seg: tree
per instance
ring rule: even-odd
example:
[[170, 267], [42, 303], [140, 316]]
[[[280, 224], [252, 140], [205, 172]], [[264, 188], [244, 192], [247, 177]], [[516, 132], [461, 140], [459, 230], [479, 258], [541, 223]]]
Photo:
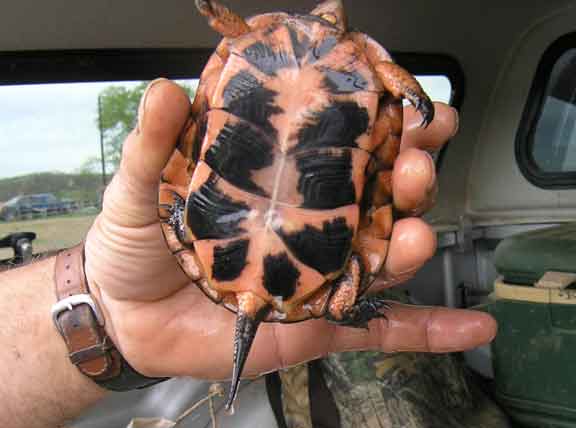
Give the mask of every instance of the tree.
[[[99, 115], [96, 119], [97, 125], [102, 127], [107, 173], [113, 172], [118, 168], [120, 161], [123, 142], [136, 124], [139, 102], [149, 82], [143, 82], [131, 88], [126, 86], [114, 85], [110, 86], [101, 91], [99, 95], [100, 107]], [[83, 165], [83, 169], [88, 170], [97, 171], [101, 161], [99, 157], [86, 160]], [[195, 89], [188, 84], [179, 82], [180, 86], [187, 92], [191, 99], [194, 97]]]

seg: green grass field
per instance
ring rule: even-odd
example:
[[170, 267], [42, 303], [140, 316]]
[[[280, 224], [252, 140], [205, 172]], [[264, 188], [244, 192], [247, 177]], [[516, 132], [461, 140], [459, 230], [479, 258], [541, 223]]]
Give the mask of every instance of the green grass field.
[[[74, 215], [44, 218], [33, 220], [13, 222], [0, 222], [0, 238], [10, 233], [17, 232], [36, 232], [37, 238], [33, 243], [34, 253], [40, 252], [72, 246], [84, 238], [96, 215], [92, 214], [90, 215]], [[4, 259], [12, 257], [13, 253], [11, 249], [0, 249], [0, 259]]]

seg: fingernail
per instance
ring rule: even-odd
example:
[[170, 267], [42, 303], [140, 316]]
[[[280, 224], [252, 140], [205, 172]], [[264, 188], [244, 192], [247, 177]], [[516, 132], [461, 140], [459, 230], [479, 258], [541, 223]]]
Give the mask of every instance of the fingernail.
[[169, 80], [164, 78], [159, 78], [150, 82], [143, 94], [141, 98], [138, 110], [137, 123], [136, 132], [138, 135], [143, 128], [144, 124], [146, 108], [147, 101], [153, 87], [157, 85], [157, 83], [163, 82]]
[[451, 133], [449, 138], [450, 138], [454, 137], [457, 133], [459, 129], [459, 120], [460, 122], [459, 116], [459, 112], [455, 108], [451, 107], [451, 110], [453, 114], [454, 118], [454, 127]]
[[431, 172], [428, 183], [427, 184], [426, 191], [430, 191], [434, 188], [436, 181], [436, 176], [435, 172], [436, 168], [435, 162], [431, 155], [427, 152], [425, 151], [423, 152], [426, 158]]

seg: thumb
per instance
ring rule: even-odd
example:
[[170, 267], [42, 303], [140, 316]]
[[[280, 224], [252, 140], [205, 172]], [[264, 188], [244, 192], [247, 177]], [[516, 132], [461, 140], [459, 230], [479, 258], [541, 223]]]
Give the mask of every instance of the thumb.
[[116, 224], [132, 227], [143, 226], [157, 221], [158, 187], [162, 171], [167, 163], [182, 132], [190, 113], [190, 101], [187, 95], [177, 84], [165, 79], [158, 79], [150, 83], [142, 98], [139, 109], [137, 128], [131, 132], [124, 143], [120, 168], [105, 193], [103, 214], [113, 216]]

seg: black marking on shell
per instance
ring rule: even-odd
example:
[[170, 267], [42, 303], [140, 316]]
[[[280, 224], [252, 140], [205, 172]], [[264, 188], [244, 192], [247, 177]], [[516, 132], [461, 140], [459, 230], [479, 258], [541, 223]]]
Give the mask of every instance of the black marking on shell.
[[324, 38], [318, 45], [314, 47], [311, 53], [312, 58], [308, 62], [313, 63], [320, 60], [328, 54], [337, 46], [339, 42], [337, 38], [332, 36]]
[[280, 229], [277, 232], [289, 249], [294, 257], [303, 263], [312, 268], [325, 275], [331, 273], [341, 270], [344, 266], [350, 253], [353, 235], [353, 230], [346, 224], [346, 219], [342, 217], [338, 217], [331, 221], [324, 221], [322, 230], [306, 224], [303, 230], [297, 232], [287, 233]]
[[252, 74], [248, 71], [242, 70], [232, 77], [224, 89], [223, 96], [225, 105], [228, 105], [236, 100], [244, 98], [250, 95], [255, 90], [261, 87], [262, 83]]
[[296, 290], [296, 285], [300, 275], [299, 271], [290, 260], [286, 253], [282, 253], [278, 255], [268, 255], [263, 259], [264, 275], [264, 287], [272, 296], [281, 297], [285, 300], [293, 296]]
[[259, 41], [245, 48], [242, 54], [243, 56], [249, 63], [260, 71], [270, 76], [275, 76], [278, 70], [295, 66], [290, 54], [282, 50], [275, 51], [269, 44]]
[[300, 173], [298, 184], [298, 190], [303, 197], [302, 207], [314, 209], [331, 209], [355, 203], [356, 198], [355, 188], [351, 178], [352, 168], [352, 158], [350, 150], [313, 150], [299, 153], [295, 156], [297, 169]]
[[366, 90], [368, 86], [368, 81], [357, 71], [352, 71], [352, 72], [329, 69], [326, 68], [322, 70], [325, 76], [324, 80], [324, 84], [332, 94], [348, 94]]
[[186, 218], [187, 223], [197, 240], [210, 239], [224, 239], [233, 238], [245, 232], [238, 224], [249, 215], [250, 209], [244, 202], [235, 201], [224, 194], [217, 188], [217, 178], [213, 173], [206, 182], [197, 190], [189, 195], [187, 203]]
[[274, 100], [278, 93], [272, 90], [265, 88], [257, 78], [246, 70], [243, 70], [230, 79], [223, 92], [224, 104], [224, 109], [236, 116], [243, 119], [252, 124], [261, 128], [269, 136], [274, 137], [277, 135], [277, 131], [272, 125], [269, 120], [272, 115], [282, 113], [282, 109], [275, 105]]
[[302, 32], [297, 32], [292, 26], [287, 26], [289, 33], [291, 41], [293, 51], [297, 61], [301, 61], [306, 55], [309, 51], [310, 47], [310, 39], [306, 34]]
[[264, 135], [248, 124], [243, 122], [233, 123], [227, 122], [223, 127], [205, 155], [205, 161], [211, 168], [215, 172], [229, 182], [244, 190], [263, 196], [268, 196], [264, 190], [252, 181], [251, 175], [252, 171], [259, 170], [272, 165], [274, 159], [272, 145]]
[[250, 241], [245, 239], [230, 242], [225, 246], [215, 246], [213, 252], [213, 257], [212, 278], [218, 281], [233, 281], [239, 277], [247, 264], [246, 260]]
[[298, 143], [292, 152], [313, 148], [336, 147], [344, 147], [357, 148], [356, 140], [368, 130], [369, 122], [369, 115], [367, 109], [352, 101], [346, 101], [344, 102], [335, 102], [320, 112], [313, 113], [311, 122], [301, 128], [298, 134]]

